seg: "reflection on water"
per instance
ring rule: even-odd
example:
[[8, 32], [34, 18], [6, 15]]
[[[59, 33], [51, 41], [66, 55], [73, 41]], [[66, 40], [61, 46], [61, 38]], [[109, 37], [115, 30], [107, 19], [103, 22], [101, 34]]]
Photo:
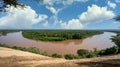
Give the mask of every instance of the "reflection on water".
[[38, 41], [25, 38], [22, 36], [22, 32], [16, 32], [14, 33], [9, 33], [5, 36], [0, 36], [0, 43], [7, 44], [12, 46], [16, 46], [31, 47], [36, 47], [40, 49], [40, 52], [44, 52], [45, 51], [49, 53], [50, 54], [56, 53], [65, 54], [70, 54], [68, 53], [76, 54], [76, 51], [79, 49], [85, 49], [92, 50], [93, 48], [102, 49], [114, 46], [115, 44], [110, 40], [111, 36], [115, 36], [117, 34], [109, 32], [104, 32], [104, 33], [99, 35], [95, 35], [91, 37], [85, 38], [87, 39], [75, 40], [71, 40], [56, 42], [50, 42]]

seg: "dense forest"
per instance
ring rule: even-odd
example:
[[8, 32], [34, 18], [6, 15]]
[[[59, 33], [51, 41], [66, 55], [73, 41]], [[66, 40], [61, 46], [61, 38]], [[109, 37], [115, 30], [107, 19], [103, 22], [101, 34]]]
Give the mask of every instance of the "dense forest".
[[88, 30], [42, 30], [36, 31], [38, 30], [34, 30], [28, 31], [30, 30], [26, 31], [23, 31], [22, 34], [25, 38], [34, 39], [35, 40], [48, 41], [61, 41], [71, 39], [81, 39], [91, 36], [98, 34], [104, 33], [102, 31]]

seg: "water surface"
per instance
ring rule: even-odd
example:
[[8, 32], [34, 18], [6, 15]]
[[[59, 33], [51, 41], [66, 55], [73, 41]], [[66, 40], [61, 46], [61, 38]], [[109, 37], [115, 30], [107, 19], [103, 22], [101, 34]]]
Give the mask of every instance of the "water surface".
[[69, 40], [57, 42], [48, 42], [33, 40], [25, 38], [22, 36], [22, 32], [15, 32], [13, 33], [9, 33], [5, 36], [0, 36], [0, 43], [5, 44], [12, 46], [16, 46], [29, 47], [35, 47], [39, 48], [40, 52], [46, 52], [50, 54], [56, 53], [63, 54], [76, 54], [76, 52], [78, 49], [82, 49], [93, 50], [93, 48], [96, 48], [100, 50], [101, 49], [108, 48], [114, 46], [115, 44], [110, 40], [111, 36], [115, 36], [117, 34], [110, 32], [104, 32], [103, 34], [95, 35], [91, 37], [85, 38], [87, 39], [75, 40]]

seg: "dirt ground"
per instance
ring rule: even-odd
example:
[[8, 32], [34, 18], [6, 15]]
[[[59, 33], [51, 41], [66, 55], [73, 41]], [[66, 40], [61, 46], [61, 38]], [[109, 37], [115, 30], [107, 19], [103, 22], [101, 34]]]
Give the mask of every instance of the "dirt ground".
[[40, 55], [27, 52], [17, 50], [1, 47], [0, 48], [0, 67], [120, 67], [120, 54], [116, 55], [107, 56], [94, 58], [86, 59], [73, 60], [57, 59], [44, 56]]

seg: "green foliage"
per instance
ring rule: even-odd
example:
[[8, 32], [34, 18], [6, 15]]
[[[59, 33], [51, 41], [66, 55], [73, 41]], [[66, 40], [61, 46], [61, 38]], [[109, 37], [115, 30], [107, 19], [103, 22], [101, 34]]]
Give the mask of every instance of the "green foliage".
[[26, 50], [29, 52], [30, 52], [38, 54], [40, 53], [38, 48], [34, 47], [31, 47]]
[[114, 36], [111, 38], [114, 43], [120, 48], [120, 35], [119, 34], [116, 36]]
[[0, 30], [0, 36], [3, 35], [1, 36], [6, 35], [9, 33], [18, 32], [18, 30]]
[[29, 31], [24, 31], [23, 30], [22, 35], [26, 38], [37, 40], [48, 41], [61, 41], [71, 39], [82, 39], [96, 34], [100, 34], [103, 32], [99, 31], [92, 31], [88, 30], [90, 31], [86, 30], [87, 31], [83, 30], [41, 30], [39, 31], [35, 30], [31, 31], [27, 30]]
[[47, 52], [42, 52], [44, 53], [40, 53], [42, 54], [40, 55], [49, 56]]
[[118, 53], [119, 47], [115, 46], [113, 47], [104, 49], [99, 51], [99, 55], [104, 55], [117, 54]]
[[55, 53], [54, 55], [53, 53], [51, 57], [58, 58], [62, 58], [62, 55]]
[[63, 56], [65, 57], [64, 58], [69, 60], [76, 59], [77, 59], [77, 56], [76, 56], [72, 54], [67, 54]]
[[77, 49], [77, 53], [80, 57], [81, 56], [89, 54], [89, 51], [84, 49], [79, 49], [78, 51]]
[[19, 50], [26, 51], [34, 53], [39, 54], [39, 49], [34, 47], [27, 48], [23, 47], [15, 46], [9, 46], [4, 44], [0, 44], [1, 47], [5, 47], [15, 49]]
[[3, 0], [4, 4], [7, 5], [13, 6], [16, 7], [17, 5], [22, 6], [18, 1], [19, 0]]
[[97, 56], [94, 52], [90, 52], [90, 53], [86, 55], [86, 59], [87, 58], [97, 57]]

